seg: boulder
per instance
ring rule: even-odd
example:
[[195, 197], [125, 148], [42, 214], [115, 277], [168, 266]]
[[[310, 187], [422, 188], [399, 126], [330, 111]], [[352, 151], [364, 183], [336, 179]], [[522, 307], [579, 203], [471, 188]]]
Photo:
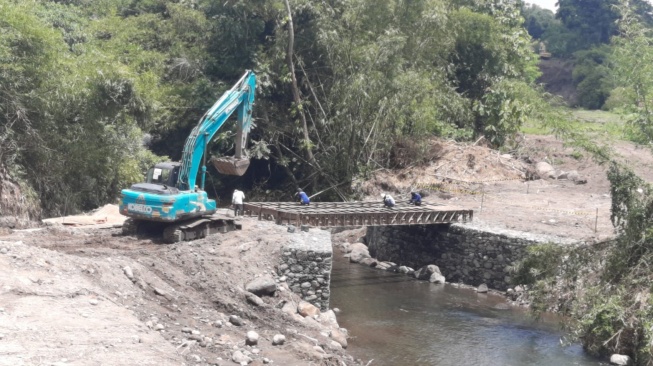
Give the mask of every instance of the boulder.
[[231, 315], [229, 318], [229, 322], [234, 325], [237, 326], [241, 326], [245, 324], [245, 322], [239, 317], [235, 315]]
[[477, 289], [476, 288], [477, 293], [486, 293], [488, 292], [488, 288], [486, 284], [482, 284], [480, 285], [479, 285]]
[[288, 315], [293, 315], [297, 314], [297, 306], [295, 306], [293, 302], [287, 302], [282, 306], [281, 310], [285, 313], [290, 314]]
[[610, 363], [614, 365], [625, 366], [633, 365], [632, 360], [628, 355], [613, 354], [610, 358]]
[[300, 301], [297, 307], [297, 312], [304, 317], [311, 316], [319, 315], [321, 311], [317, 307], [310, 303], [305, 301]]
[[232, 355], [232, 361], [239, 364], [247, 364], [251, 362], [252, 360], [251, 358], [245, 355], [239, 350], [236, 350]]
[[549, 163], [543, 162], [538, 162], [535, 167], [536, 172], [538, 176], [542, 179], [553, 178], [555, 178], [555, 170]]
[[441, 273], [439, 267], [435, 265], [430, 265], [423, 267], [413, 273], [414, 277], [419, 280], [429, 280], [434, 273], [442, 274]]
[[273, 277], [268, 275], [264, 275], [253, 280], [246, 284], [245, 290], [254, 294], [258, 296], [272, 296], [276, 290], [276, 283]]
[[339, 330], [335, 329], [337, 330], [332, 330], [329, 334], [330, 338], [331, 338], [336, 342], [342, 346], [342, 348], [347, 348], [347, 337], [344, 333]]
[[259, 297], [252, 293], [248, 292], [246, 292], [245, 296], [248, 303], [252, 304], [256, 306], [264, 306], [265, 304], [265, 302]]
[[377, 268], [384, 270], [387, 270], [391, 268], [396, 267], [396, 264], [392, 262], [383, 261], [383, 262], [378, 263], [376, 267]]
[[372, 258], [363, 258], [360, 262], [360, 264], [366, 265], [372, 267], [376, 267], [378, 263], [376, 259]]
[[318, 321], [322, 324], [328, 326], [329, 328], [333, 328], [338, 329], [339, 327], [336, 316], [334, 310], [329, 310], [327, 311], [322, 313], [318, 315]]
[[410, 275], [414, 274], [415, 270], [409, 267], [405, 266], [401, 266], [398, 268], [398, 272]]
[[258, 344], [259, 336], [257, 332], [253, 331], [248, 331], [246, 335], [246, 345], [256, 345]]
[[429, 279], [429, 282], [437, 284], [445, 284], [445, 278], [442, 274], [438, 273], [433, 273]]
[[361, 243], [354, 243], [351, 247], [351, 251], [349, 255], [350, 262], [357, 263], [361, 262], [364, 258], [369, 258], [371, 257], [368, 250], [367, 246]]
[[280, 334], [277, 334], [273, 336], [272, 345], [282, 345], [284, 344], [286, 339], [284, 335]]

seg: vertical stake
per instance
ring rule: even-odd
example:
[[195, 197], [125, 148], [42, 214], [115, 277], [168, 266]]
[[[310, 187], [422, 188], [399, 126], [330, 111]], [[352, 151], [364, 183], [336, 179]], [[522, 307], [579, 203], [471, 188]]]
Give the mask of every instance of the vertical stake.
[[598, 208], [596, 208], [596, 212], [595, 225], [595, 234], [597, 233], [598, 221]]
[[484, 186], [482, 189], [482, 199], [480, 208], [480, 212], [482, 212], [484, 200]]
[[528, 195], [529, 191], [530, 181], [527, 181], [527, 192], [526, 192]]

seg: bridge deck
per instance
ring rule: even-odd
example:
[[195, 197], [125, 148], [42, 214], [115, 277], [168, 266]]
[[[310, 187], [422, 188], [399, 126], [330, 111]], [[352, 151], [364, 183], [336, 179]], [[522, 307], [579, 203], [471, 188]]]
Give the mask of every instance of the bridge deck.
[[435, 224], [472, 221], [474, 211], [452, 206], [433, 204], [423, 202], [423, 206], [416, 206], [402, 202], [391, 208], [385, 208], [381, 202], [319, 202], [313, 203], [309, 206], [302, 206], [297, 203], [287, 202], [252, 202], [244, 204], [244, 215], [257, 216], [261, 219], [272, 220], [279, 224], [307, 225], [317, 227], [352, 226], [369, 226]]

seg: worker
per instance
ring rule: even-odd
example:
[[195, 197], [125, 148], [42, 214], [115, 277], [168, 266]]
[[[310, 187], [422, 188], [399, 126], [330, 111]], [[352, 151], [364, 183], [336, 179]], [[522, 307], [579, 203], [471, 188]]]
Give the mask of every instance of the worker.
[[391, 208], [395, 206], [395, 201], [393, 197], [391, 195], [387, 194], [382, 194], [384, 206], [385, 207]]
[[237, 189], [235, 189], [232, 196], [232, 203], [234, 210], [234, 215], [235, 217], [243, 214], [243, 201], [245, 198], [245, 196], [243, 192]]
[[418, 192], [411, 192], [411, 198], [409, 202], [409, 203], [414, 205], [417, 206], [421, 206], [422, 203], [421, 196]]
[[300, 205], [310, 205], [310, 199], [306, 194], [305, 192], [304, 192], [300, 189], [299, 188], [295, 196], [298, 196]]

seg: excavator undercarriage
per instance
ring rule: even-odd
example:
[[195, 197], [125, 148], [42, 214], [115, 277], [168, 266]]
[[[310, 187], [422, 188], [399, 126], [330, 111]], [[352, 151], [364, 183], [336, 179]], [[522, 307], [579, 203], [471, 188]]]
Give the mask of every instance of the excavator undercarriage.
[[215, 233], [226, 233], [230, 231], [242, 229], [242, 225], [235, 222], [235, 219], [229, 219], [219, 215], [213, 215], [209, 216], [202, 216], [178, 223], [170, 224], [153, 223], [148, 221], [140, 220], [129, 218], [124, 222], [122, 230], [124, 235], [135, 235], [144, 233], [148, 233], [156, 235], [161, 235], [164, 242], [170, 244], [204, 238]]

